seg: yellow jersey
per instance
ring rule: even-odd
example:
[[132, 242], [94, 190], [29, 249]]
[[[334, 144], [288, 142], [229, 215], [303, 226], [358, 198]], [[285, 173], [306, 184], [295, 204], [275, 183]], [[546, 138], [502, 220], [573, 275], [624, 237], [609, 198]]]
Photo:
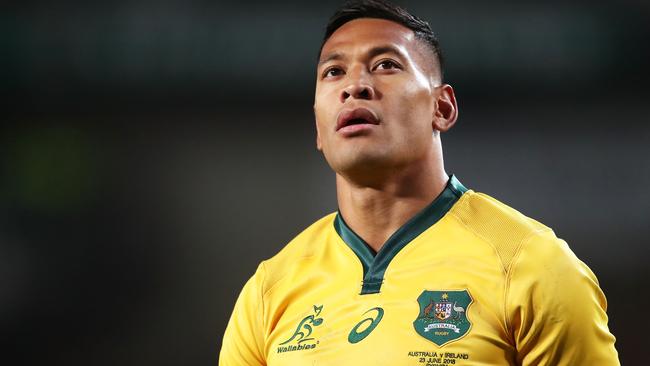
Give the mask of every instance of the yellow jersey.
[[399, 365], [422, 366], [445, 365], [583, 365], [596, 366], [619, 365], [614, 336], [608, 331], [605, 298], [593, 273], [549, 228], [486, 195], [467, 189], [452, 175], [445, 189], [436, 199], [393, 234], [377, 253], [349, 228], [339, 213], [330, 214], [310, 226], [272, 258], [262, 262], [239, 296], [225, 333], [219, 359], [219, 365]]

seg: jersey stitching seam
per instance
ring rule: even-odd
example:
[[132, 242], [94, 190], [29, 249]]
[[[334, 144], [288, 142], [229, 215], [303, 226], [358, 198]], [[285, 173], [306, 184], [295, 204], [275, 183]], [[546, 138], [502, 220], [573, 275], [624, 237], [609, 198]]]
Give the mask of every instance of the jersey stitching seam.
[[[502, 258], [495, 246], [486, 238], [482, 235], [477, 232], [472, 228], [465, 223], [456, 213], [450, 212], [453, 217], [464, 227], [469, 231], [491, 247], [493, 251], [496, 255], [499, 261], [502, 272], [504, 277], [504, 281], [507, 282], [507, 275], [505, 267], [504, 267]], [[502, 320], [505, 328], [503, 329], [506, 333], [507, 336], [509, 333], [508, 327], [508, 323], [504, 312]], [[504, 294], [504, 298], [507, 290], [507, 286], [504, 282]]]
[[471, 227], [465, 223], [461, 217], [460, 217], [455, 213], [450, 212], [453, 217], [465, 228], [471, 232], [476, 236], [486, 243], [492, 248], [500, 262], [500, 266], [504, 275], [506, 275], [506, 269], [504, 266], [503, 260], [501, 256], [496, 248], [491, 242], [491, 241], [479, 233], [477, 232]]
[[502, 271], [503, 271], [505, 283], [504, 284], [503, 318], [502, 320], [504, 324], [506, 333], [509, 337], [511, 331], [510, 327], [511, 327], [506, 315], [507, 314], [506, 309], [507, 305], [506, 303], [509, 290], [510, 277], [510, 270], [512, 267], [514, 262], [518, 256], [521, 248], [526, 241], [536, 234], [548, 230], [552, 230], [549, 228], [545, 228], [535, 229], [524, 238], [518, 245], [514, 255], [506, 269], [504, 266], [503, 259], [494, 245], [486, 238], [464, 222], [461, 217], [454, 212], [450, 211], [449, 214], [451, 214], [460, 224], [486, 243], [492, 248], [500, 262]]
[[[276, 279], [270, 286], [267, 290], [263, 292], [264, 297], [265, 296], [275, 288], [287, 275], [288, 270], [284, 270], [286, 271], [283, 271], [282, 275], [277, 278]], [[298, 257], [296, 260], [301, 260], [308, 259], [314, 257], [314, 256], [315, 255], [311, 254], [310, 255], [306, 255]]]
[[[283, 270], [279, 276], [274, 276], [275, 280], [270, 286], [267, 290], [263, 291], [264, 297], [275, 288], [277, 284], [283, 280], [287, 275], [288, 270]], [[302, 236], [309, 228], [304, 230], [285, 245], [283, 249], [277, 254], [270, 259], [262, 261], [261, 263], [265, 263], [271, 261], [280, 256], [280, 252], [281, 253], [286, 250], [288, 246], [295, 242], [297, 238]], [[316, 256], [313, 248], [309, 248], [308, 253], [302, 253], [297, 256], [296, 260], [302, 260], [311, 258]], [[318, 220], [317, 223], [325, 220], [330, 216], [335, 217], [335, 213], [331, 213], [326, 216]], [[332, 218], [327, 225], [332, 225]], [[285, 257], [291, 257], [290, 253], [285, 255]], [[316, 222], [309, 227], [311, 228]], [[324, 242], [328, 242], [325, 239]]]
[[507, 316], [508, 312], [508, 299], [510, 291], [510, 286], [511, 280], [513, 276], [512, 273], [514, 270], [516, 261], [517, 261], [519, 256], [523, 249], [532, 238], [544, 232], [553, 231], [549, 228], [539, 228], [529, 233], [525, 238], [521, 240], [513, 256], [506, 271], [506, 281], [505, 285], [506, 287], [504, 293], [503, 310], [504, 322], [505, 322], [508, 334], [512, 338], [511, 340], [516, 347], [515, 342], [514, 336], [512, 333], [512, 325], [509, 320]]

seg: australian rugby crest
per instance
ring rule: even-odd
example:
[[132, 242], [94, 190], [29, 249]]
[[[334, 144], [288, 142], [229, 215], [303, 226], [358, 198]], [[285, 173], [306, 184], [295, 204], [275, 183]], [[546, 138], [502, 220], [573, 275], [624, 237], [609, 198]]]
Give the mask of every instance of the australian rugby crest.
[[417, 300], [420, 308], [418, 316], [413, 323], [415, 329], [418, 334], [439, 346], [443, 346], [448, 343], [459, 339], [468, 333], [472, 325], [467, 316], [467, 311], [473, 300], [467, 290], [433, 291], [424, 290]]

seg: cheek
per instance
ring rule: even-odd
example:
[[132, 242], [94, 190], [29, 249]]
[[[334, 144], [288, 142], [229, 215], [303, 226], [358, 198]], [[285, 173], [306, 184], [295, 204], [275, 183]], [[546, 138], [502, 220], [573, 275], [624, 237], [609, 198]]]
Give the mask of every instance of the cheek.
[[395, 116], [404, 123], [408, 125], [409, 129], [415, 129], [420, 131], [428, 126], [430, 129], [434, 113], [432, 99], [429, 90], [416, 83], [412, 83], [406, 88], [402, 89], [402, 93], [398, 94], [397, 104], [395, 108], [399, 115]]
[[422, 106], [429, 106], [429, 103], [432, 99], [432, 92], [428, 85], [429, 84], [423, 84], [421, 80], [410, 80], [405, 86], [403, 95], [411, 100], [414, 104], [416, 103]]
[[334, 126], [336, 118], [336, 108], [334, 108], [337, 102], [334, 98], [331, 88], [317, 88], [314, 105], [314, 113], [318, 130], [321, 135], [326, 135]]
[[401, 93], [397, 94], [393, 100], [392, 111], [390, 119], [397, 122], [391, 128], [397, 144], [407, 151], [420, 151], [426, 148], [430, 142], [433, 131], [432, 121], [433, 117], [432, 103], [428, 90], [416, 83], [413, 83], [407, 87], [403, 88]]
[[325, 109], [321, 107], [318, 103], [315, 104], [314, 113], [317, 127], [319, 132], [322, 133], [324, 132], [326, 123], [327, 121], [327, 114]]
[[317, 148], [322, 151], [327, 149], [328, 143], [330, 139], [330, 133], [327, 122], [328, 121], [328, 117], [326, 113], [326, 109], [323, 108], [316, 103], [314, 109], [315, 122], [316, 130], [316, 138]]
[[411, 97], [414, 103], [418, 104], [417, 105], [418, 112], [422, 114], [422, 117], [427, 119], [428, 123], [430, 124], [433, 118], [435, 111], [435, 107], [434, 98], [431, 90], [428, 85], [424, 86], [418, 83], [418, 84], [413, 86]]
[[323, 87], [317, 87], [316, 89], [314, 101], [314, 109], [317, 115], [323, 116], [327, 110], [327, 106], [332, 104], [331, 92], [327, 88]]

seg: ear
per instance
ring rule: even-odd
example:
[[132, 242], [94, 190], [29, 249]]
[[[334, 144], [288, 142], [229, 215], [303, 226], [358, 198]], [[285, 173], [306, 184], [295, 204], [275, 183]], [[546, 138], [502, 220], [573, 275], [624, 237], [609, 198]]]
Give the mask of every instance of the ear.
[[452, 128], [456, 121], [458, 116], [458, 108], [453, 88], [447, 84], [442, 84], [436, 88], [437, 92], [436, 109], [433, 118], [432, 125], [433, 129], [441, 132], [445, 132]]

